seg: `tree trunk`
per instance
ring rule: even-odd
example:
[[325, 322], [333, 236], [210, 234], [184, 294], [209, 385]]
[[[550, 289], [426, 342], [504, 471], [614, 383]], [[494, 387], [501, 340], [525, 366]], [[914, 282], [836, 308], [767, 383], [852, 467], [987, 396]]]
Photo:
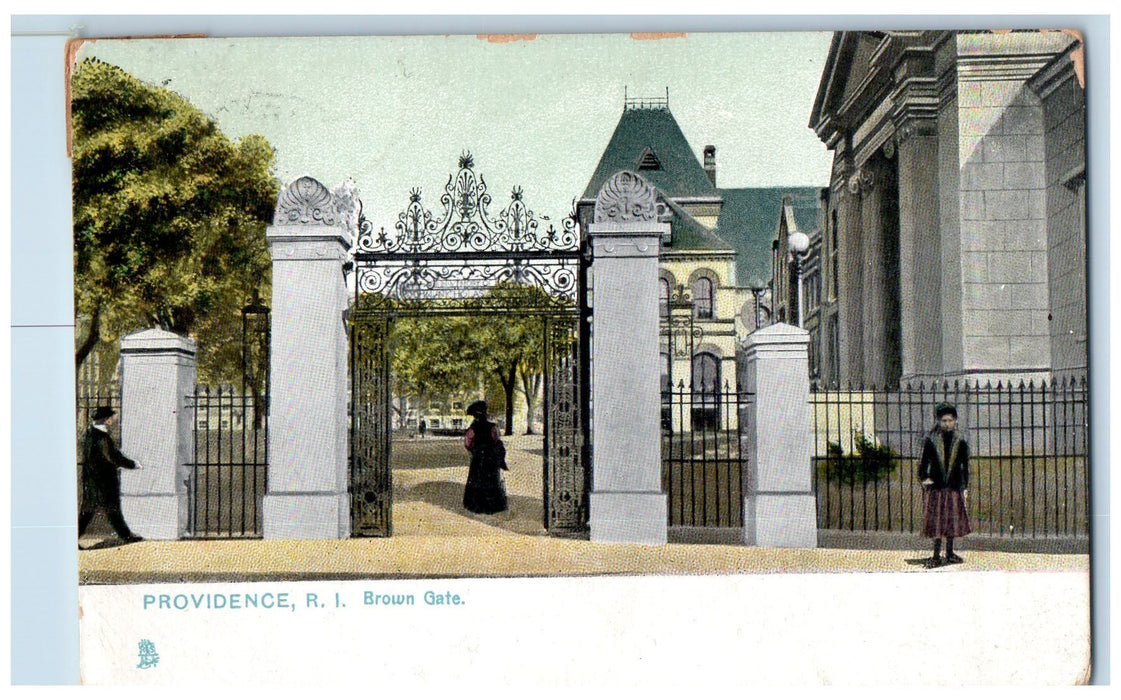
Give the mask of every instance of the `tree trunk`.
[[528, 377], [524, 371], [521, 374], [527, 409], [527, 420], [526, 435], [530, 435], [534, 434], [533, 427], [533, 418], [536, 405], [536, 399], [542, 383], [542, 375], [539, 373], [530, 373]]
[[80, 368], [89, 355], [100, 340], [100, 304], [94, 307], [86, 337], [78, 347], [75, 354], [76, 370]]
[[517, 369], [515, 363], [508, 371], [502, 370], [498, 372], [499, 379], [504, 391], [506, 400], [505, 409], [505, 414], [506, 418], [504, 431], [504, 435], [508, 436], [512, 435], [513, 411], [513, 396], [516, 384], [515, 385]]

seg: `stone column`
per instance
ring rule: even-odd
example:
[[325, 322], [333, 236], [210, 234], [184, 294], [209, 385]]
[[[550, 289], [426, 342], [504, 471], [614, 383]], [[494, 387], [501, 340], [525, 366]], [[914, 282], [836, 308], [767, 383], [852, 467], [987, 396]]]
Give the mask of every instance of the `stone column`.
[[938, 139], [933, 120], [915, 120], [904, 123], [897, 134], [897, 152], [899, 181], [900, 303], [901, 348], [902, 376], [904, 380], [938, 375], [942, 366], [941, 345], [941, 263], [938, 194]]
[[838, 321], [839, 325], [838, 342], [842, 385], [850, 383], [859, 386], [863, 381], [863, 334], [864, 330], [863, 313], [864, 300], [863, 289], [863, 256], [861, 215], [862, 211], [860, 195], [861, 189], [859, 174], [852, 174], [845, 185], [844, 194], [839, 206], [839, 248]]
[[755, 395], [743, 411], [747, 449], [747, 460], [744, 471], [744, 543], [755, 546], [812, 548], [817, 546], [816, 498], [812, 489], [812, 458], [813, 440], [809, 399], [808, 360], [809, 333], [794, 326], [779, 323], [757, 331], [746, 338], [742, 389]]
[[887, 302], [888, 288], [885, 231], [881, 208], [882, 182], [871, 164], [864, 164], [859, 173], [862, 197], [862, 221], [863, 227], [862, 264], [863, 304], [864, 321], [863, 326], [863, 384], [883, 388], [887, 378], [887, 315], [882, 312]]
[[339, 539], [349, 537], [350, 524], [348, 488], [347, 401], [347, 336], [344, 317], [349, 299], [342, 269], [357, 223], [357, 191], [348, 183], [331, 194], [320, 182], [304, 176], [280, 192], [273, 225], [266, 232], [273, 262], [271, 326], [268, 489], [263, 504], [263, 535], [265, 539]]
[[189, 510], [189, 484], [194, 453], [193, 411], [187, 407], [187, 397], [193, 393], [197, 374], [196, 341], [156, 328], [128, 335], [121, 339], [121, 451], [140, 464], [140, 470], [121, 470], [121, 503], [126, 522], [135, 533], [149, 539], [174, 540], [186, 534]]
[[623, 171], [606, 182], [597, 197], [594, 221], [588, 228], [593, 247], [592, 289], [593, 425], [594, 432], [592, 490], [590, 496], [590, 535], [592, 540], [658, 544], [667, 542], [667, 496], [662, 492], [661, 459], [658, 276], [658, 257], [661, 237], [670, 227], [656, 221], [656, 193], [652, 186], [636, 174]]

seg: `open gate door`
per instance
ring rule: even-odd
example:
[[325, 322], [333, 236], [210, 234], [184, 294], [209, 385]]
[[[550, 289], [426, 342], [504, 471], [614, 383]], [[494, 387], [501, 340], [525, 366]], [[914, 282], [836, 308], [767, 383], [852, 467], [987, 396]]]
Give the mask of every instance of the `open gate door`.
[[552, 534], [576, 533], [585, 530], [587, 523], [587, 473], [585, 467], [581, 391], [580, 344], [577, 315], [547, 318], [545, 323], [546, 349], [544, 420], [545, 427], [544, 468], [545, 528]]
[[350, 485], [352, 536], [387, 537], [392, 534], [392, 479], [390, 465], [391, 436], [390, 421], [390, 388], [388, 344], [391, 320], [388, 315], [358, 316], [353, 321], [351, 332], [351, 358], [352, 404]]

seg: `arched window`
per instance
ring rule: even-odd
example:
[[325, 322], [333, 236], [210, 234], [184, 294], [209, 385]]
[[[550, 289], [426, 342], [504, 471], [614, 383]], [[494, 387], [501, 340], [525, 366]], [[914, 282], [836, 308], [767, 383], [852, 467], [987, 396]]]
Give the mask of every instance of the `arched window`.
[[702, 276], [697, 278], [692, 284], [694, 316], [701, 319], [713, 319], [714, 286], [711, 279]]
[[721, 383], [719, 359], [713, 354], [709, 352], [700, 352], [694, 356], [692, 364], [692, 418], [695, 430], [700, 427], [718, 427], [720, 418], [720, 405]]
[[670, 283], [668, 279], [664, 277], [659, 277], [659, 314], [664, 317], [669, 315]]

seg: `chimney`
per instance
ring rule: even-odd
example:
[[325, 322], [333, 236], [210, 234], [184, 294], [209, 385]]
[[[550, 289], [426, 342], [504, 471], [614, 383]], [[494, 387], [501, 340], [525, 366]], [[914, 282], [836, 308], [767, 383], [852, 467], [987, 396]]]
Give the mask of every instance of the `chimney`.
[[706, 145], [704, 148], [704, 156], [703, 167], [708, 177], [714, 188], [716, 185], [716, 173], [715, 154], [716, 150], [714, 145]]

